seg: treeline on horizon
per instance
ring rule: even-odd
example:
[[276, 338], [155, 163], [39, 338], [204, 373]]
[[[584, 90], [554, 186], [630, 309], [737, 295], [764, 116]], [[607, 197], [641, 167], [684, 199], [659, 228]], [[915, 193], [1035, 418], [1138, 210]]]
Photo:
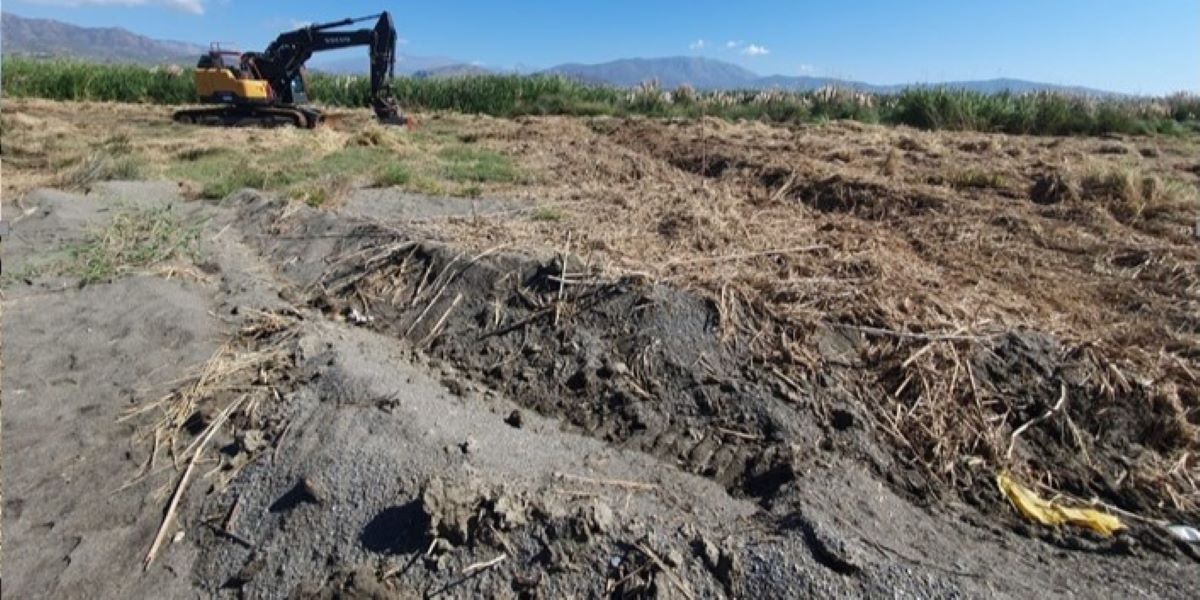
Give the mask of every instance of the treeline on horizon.
[[[800, 123], [839, 119], [910, 126], [930, 130], [964, 130], [1042, 135], [1177, 134], [1200, 132], [1200, 95], [1180, 94], [1161, 98], [1088, 97], [1049, 92], [992, 94], [943, 88], [912, 88], [893, 94], [875, 94], [835, 88], [804, 92], [777, 90], [696, 91], [686, 86], [668, 91], [649, 84], [631, 89], [589, 84], [558, 76], [468, 75], [438, 78], [397, 78], [392, 86], [397, 100], [408, 110], [444, 110], [506, 117], [537, 115], [696, 117], [709, 116], [732, 120], [743, 119], [783, 123]], [[194, 80], [189, 70], [155, 67], [7, 57], [2, 60], [2, 93], [9, 97], [30, 97], [70, 101], [106, 101], [179, 105], [196, 103]], [[366, 76], [311, 74], [309, 96], [315, 103], [340, 107], [369, 107], [369, 82]]]

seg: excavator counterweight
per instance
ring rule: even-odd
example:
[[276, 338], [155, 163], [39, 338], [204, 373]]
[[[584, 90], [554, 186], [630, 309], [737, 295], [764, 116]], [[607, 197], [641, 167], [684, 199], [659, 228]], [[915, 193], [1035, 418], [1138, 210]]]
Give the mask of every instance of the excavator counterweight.
[[[390, 14], [386, 11], [375, 15], [307, 26], [281, 34], [262, 52], [230, 52], [213, 43], [210, 52], [200, 57], [195, 73], [200, 102], [217, 106], [176, 111], [174, 118], [177, 122], [228, 126], [247, 125], [292, 125], [309, 128], [318, 126], [324, 118], [321, 111], [308, 105], [306, 63], [314, 53], [364, 45], [369, 48], [371, 97], [372, 108], [380, 122], [405, 126], [409, 121], [400, 111], [391, 91], [397, 34]], [[374, 19], [376, 24], [370, 29], [344, 30], [340, 28]]]

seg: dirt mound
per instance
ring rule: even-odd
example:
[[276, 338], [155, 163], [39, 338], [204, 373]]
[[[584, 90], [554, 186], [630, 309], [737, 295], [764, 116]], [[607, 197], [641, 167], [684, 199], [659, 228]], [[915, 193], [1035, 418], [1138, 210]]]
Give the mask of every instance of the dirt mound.
[[902, 194], [884, 184], [862, 180], [855, 180], [839, 175], [835, 175], [809, 184], [798, 184], [793, 192], [784, 188], [780, 191], [797, 197], [806, 204], [822, 212], [843, 212], [869, 219], [880, 219], [897, 214], [913, 214], [936, 209], [942, 204], [937, 198], [930, 196]]
[[[743, 369], [739, 358], [720, 342], [720, 317], [713, 305], [689, 295], [634, 279], [604, 280], [575, 258], [538, 262], [515, 256], [473, 257], [440, 245], [407, 243], [401, 239], [392, 243], [394, 250], [364, 263], [347, 264], [347, 269], [330, 273], [320, 286], [330, 292], [316, 302], [333, 314], [366, 314], [370, 328], [408, 340], [543, 414], [562, 417], [592, 436], [657, 455], [753, 496], [765, 496], [791, 477], [790, 454], [782, 441], [812, 438], [814, 428], [793, 416], [797, 400], [750, 369]], [[351, 237], [377, 240], [383, 232], [375, 230]], [[353, 245], [340, 251], [340, 257], [365, 250]]]
[[[910, 333], [852, 323], [821, 327], [801, 334], [819, 374], [795, 373], [781, 365], [757, 362], [757, 347], [726, 343], [729, 320], [739, 316], [716, 302], [633, 277], [609, 279], [576, 256], [539, 260], [487, 250], [472, 255], [440, 244], [414, 241], [394, 229], [297, 213], [275, 224], [284, 231], [339, 231], [337, 248], [328, 248], [330, 268], [304, 285], [320, 291], [311, 302], [330, 316], [350, 318], [375, 331], [412, 342], [423, 351], [539, 413], [560, 418], [593, 437], [647, 453], [720, 483], [731, 492], [772, 506], [813, 459], [797, 449], [820, 445], [863, 457], [899, 491], [929, 504], [945, 499], [936, 482], [946, 481], [986, 512], [1005, 512], [1007, 502], [995, 492], [993, 465], [1012, 465], [1020, 472], [1053, 472], [1055, 490], [1177, 520], [1188, 519], [1190, 504], [1152, 507], [1150, 499], [1172, 496], [1186, 480], [1155, 475], [1169, 471], [1171, 457], [1194, 451], [1194, 428], [1187, 427], [1186, 393], [1158, 400], [1152, 390], [1137, 387], [1095, 352], [1032, 330], [992, 334]], [[1156, 439], [1136, 463], [1128, 463], [1130, 440]], [[894, 462], [886, 448], [898, 443], [911, 458]], [[1117, 409], [1132, 419], [1121, 425], [1102, 415]], [[1096, 478], [1095, 472], [1124, 472], [1119, 479]], [[270, 251], [289, 255], [287, 242]], [[1159, 536], [1152, 546], [1171, 552]], [[780, 328], [787, 324], [768, 321], [758, 326]]]

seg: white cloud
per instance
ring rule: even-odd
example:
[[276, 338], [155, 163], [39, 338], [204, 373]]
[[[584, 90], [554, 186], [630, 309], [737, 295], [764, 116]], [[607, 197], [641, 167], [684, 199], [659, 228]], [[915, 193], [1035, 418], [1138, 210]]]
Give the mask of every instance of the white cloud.
[[750, 56], [760, 56], [769, 54], [771, 52], [765, 47], [754, 44], [748, 44], [740, 53]]
[[689, 49], [694, 51], [703, 49], [708, 46], [708, 42], [703, 39], [699, 39], [689, 45]]
[[726, 42], [725, 47], [728, 49], [734, 49], [740, 47], [744, 42], [739, 40], [735, 41], [731, 40]]
[[108, 6], [125, 7], [160, 6], [186, 13], [197, 15], [205, 14], [205, 0], [25, 0], [28, 2], [37, 4], [70, 7], [89, 6]]
[[816, 70], [815, 66], [808, 64], [801, 64], [796, 68], [800, 74], [813, 74]]

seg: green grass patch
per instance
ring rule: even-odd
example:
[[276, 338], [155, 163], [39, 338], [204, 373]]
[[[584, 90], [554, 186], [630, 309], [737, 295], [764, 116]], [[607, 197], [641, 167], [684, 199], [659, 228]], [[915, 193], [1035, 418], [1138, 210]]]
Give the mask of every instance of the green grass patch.
[[403, 187], [407, 186], [413, 181], [413, 175], [411, 169], [406, 165], [402, 163], [391, 163], [381, 168], [376, 174], [373, 183], [376, 187]]
[[242, 188], [253, 188], [266, 191], [290, 190], [310, 204], [322, 204], [326, 201], [319, 198], [320, 192], [305, 193], [301, 188], [312, 189], [327, 187], [328, 181], [350, 182], [358, 178], [371, 178], [391, 160], [391, 155], [385, 149], [370, 147], [349, 147], [318, 157], [302, 146], [290, 146], [253, 157], [233, 150], [188, 150], [178, 154], [166, 170], [168, 177], [193, 181], [200, 185], [200, 195], [205, 198], [220, 199]]
[[542, 206], [533, 210], [530, 216], [531, 220], [539, 222], [557, 222], [562, 220], [567, 216], [564, 210], [555, 206]]
[[954, 173], [949, 177], [948, 181], [951, 186], [957, 189], [1001, 189], [1006, 188], [1009, 184], [1008, 180], [1003, 174], [971, 169], [960, 171]]
[[82, 285], [109, 280], [126, 273], [151, 267], [174, 259], [195, 257], [199, 225], [185, 225], [169, 207], [154, 209], [144, 209], [118, 212], [106, 227], [88, 232], [83, 241], [66, 249], [66, 258], [50, 269], [56, 273], [78, 277]]
[[438, 156], [443, 162], [441, 171], [444, 177], [451, 181], [481, 183], [493, 182], [512, 183], [522, 181], [522, 175], [509, 158], [497, 152], [468, 146], [451, 146], [438, 151]]
[[142, 177], [141, 161], [136, 157], [127, 155], [123, 156], [102, 150], [92, 154], [65, 173], [60, 180], [61, 185], [69, 189], [83, 189], [97, 182], [115, 180], [136, 180]]
[[389, 152], [380, 148], [353, 146], [326, 155], [318, 160], [316, 167], [323, 173], [333, 173], [351, 175], [359, 175], [375, 171], [382, 167], [390, 158]]
[[216, 178], [203, 184], [200, 193], [201, 197], [209, 199], [221, 199], [243, 188], [252, 188], [260, 190], [267, 190], [269, 178], [267, 174], [255, 168], [247, 167]]

